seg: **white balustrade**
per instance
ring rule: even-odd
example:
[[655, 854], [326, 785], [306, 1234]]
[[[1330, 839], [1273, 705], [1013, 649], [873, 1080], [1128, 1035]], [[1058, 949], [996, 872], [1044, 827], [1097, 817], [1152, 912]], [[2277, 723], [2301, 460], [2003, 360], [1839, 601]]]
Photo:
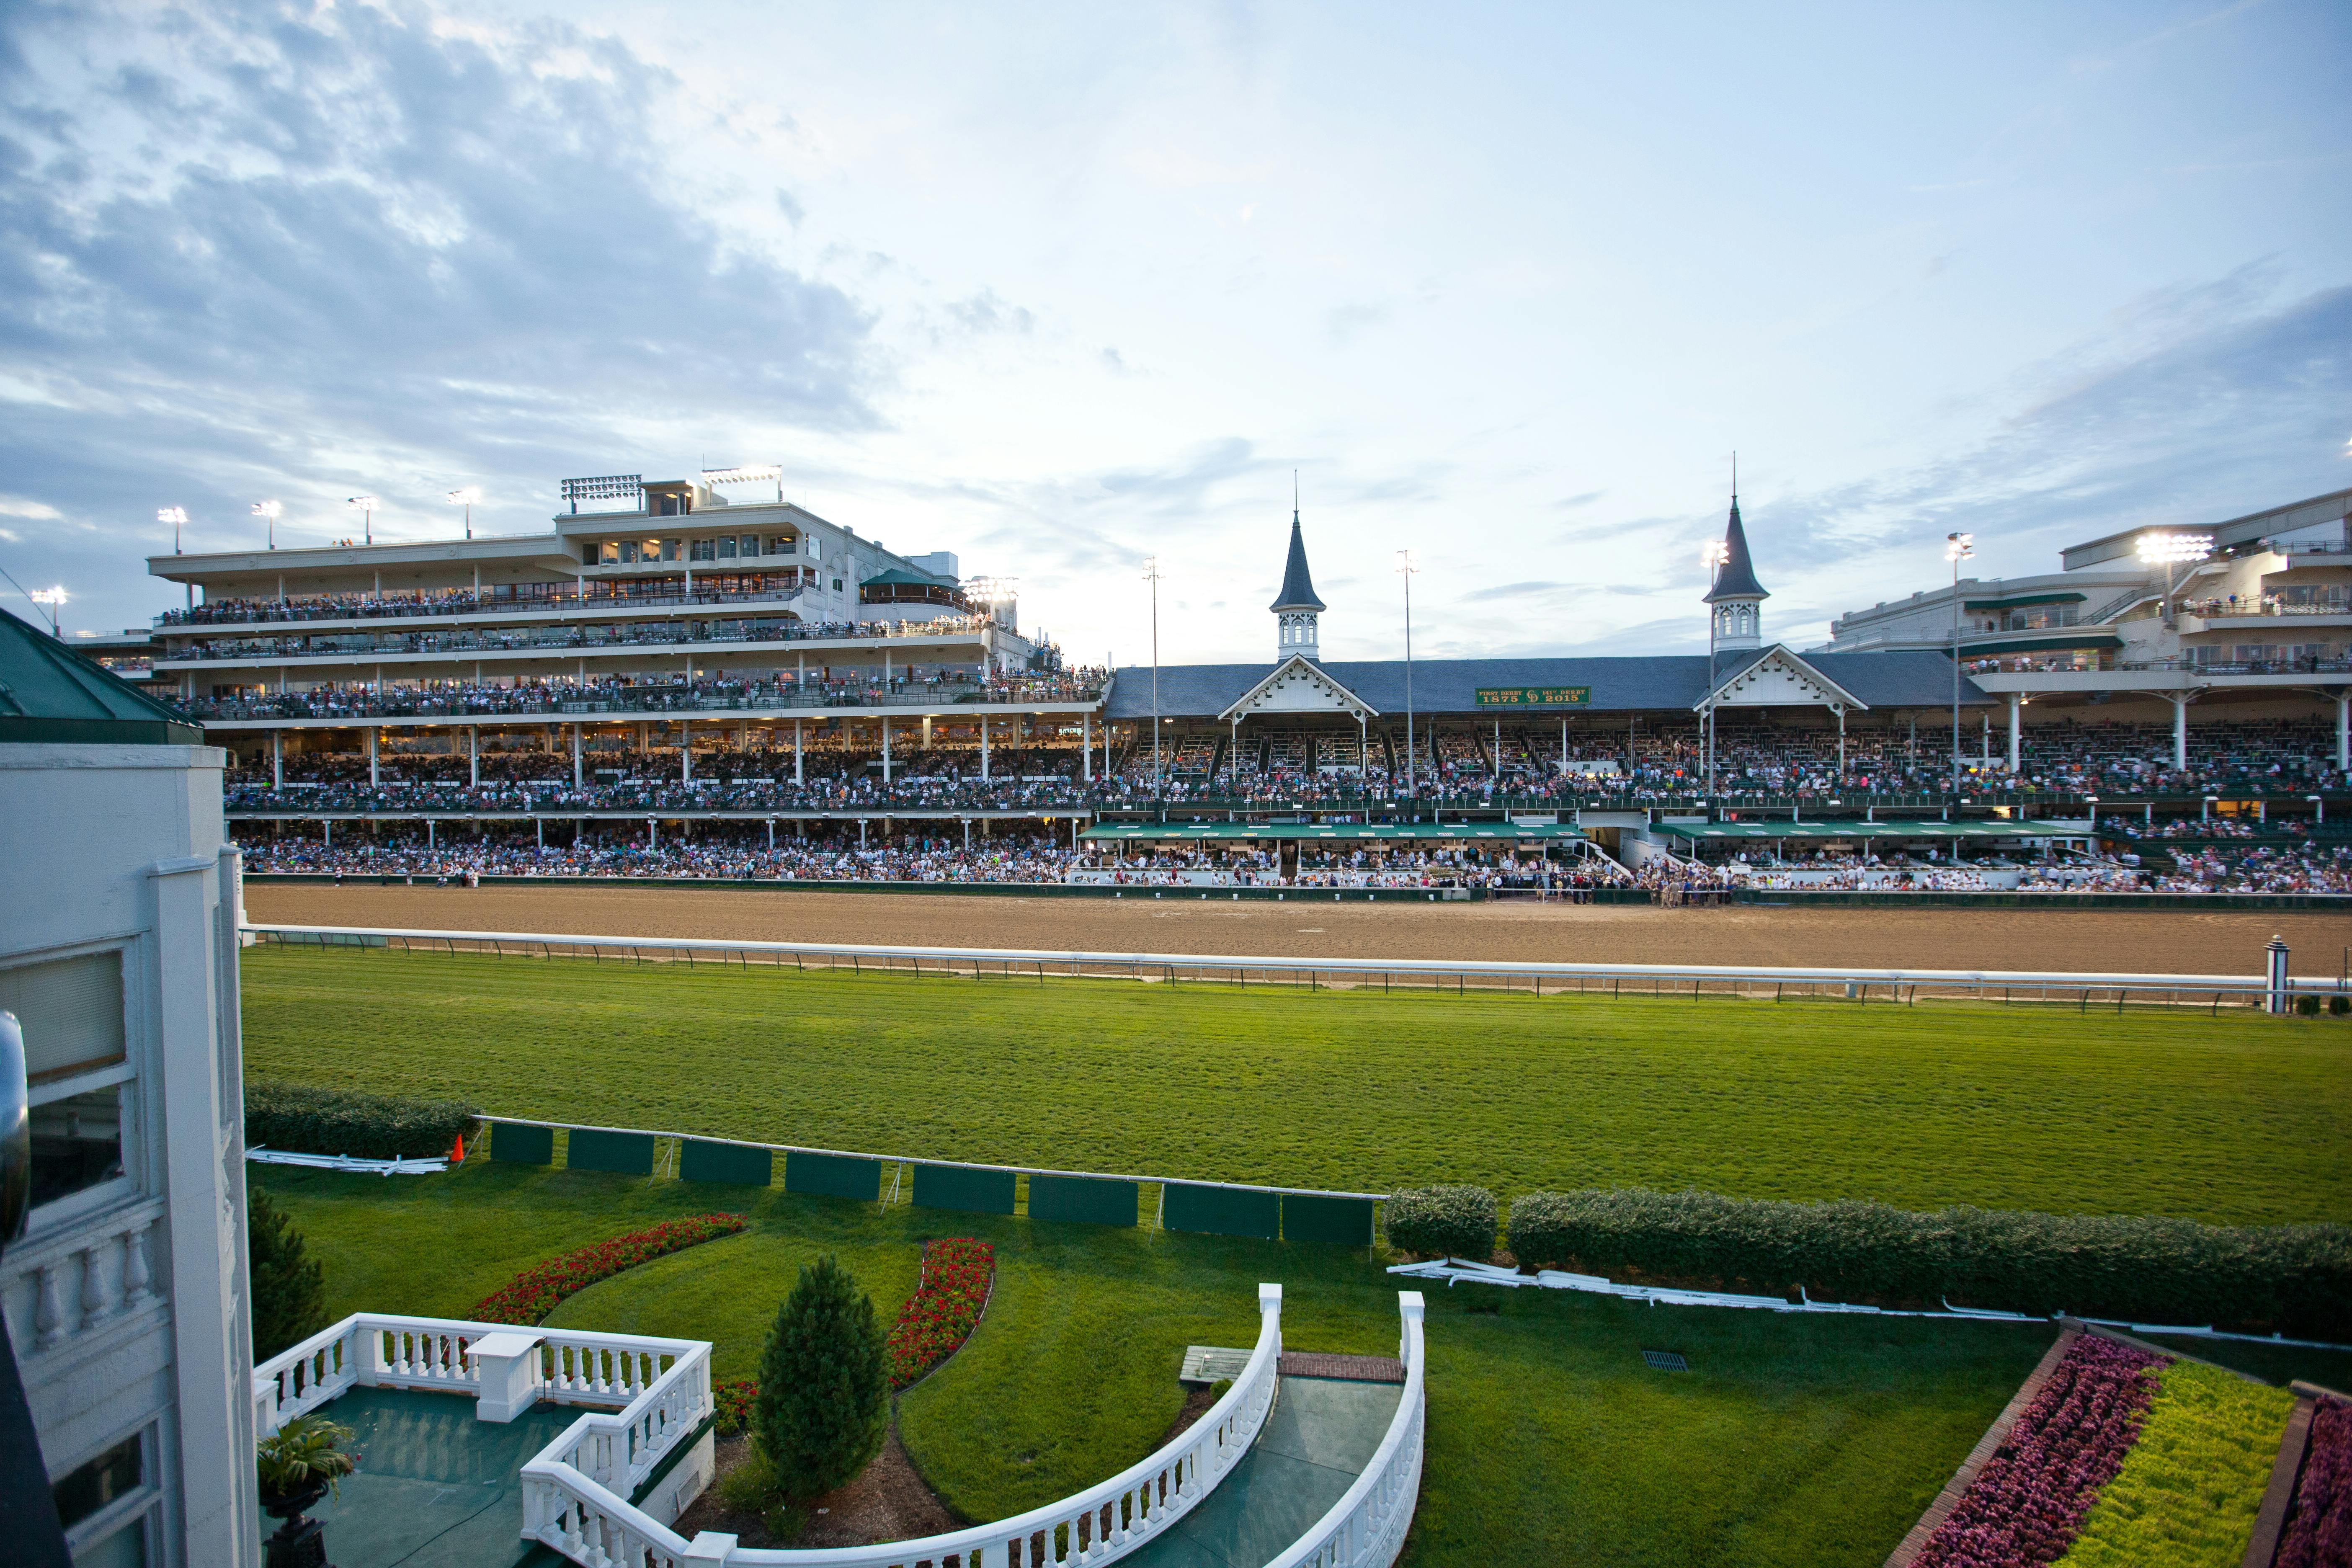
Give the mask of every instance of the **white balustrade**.
[[32, 1360], [69, 1346], [119, 1321], [137, 1316], [162, 1300], [153, 1279], [153, 1232], [164, 1211], [162, 1203], [150, 1201], [10, 1248], [0, 1281], [0, 1299], [6, 1301], [18, 1357]]
[[1402, 1330], [1400, 1355], [1407, 1374], [1398, 1409], [1373, 1458], [1340, 1500], [1291, 1547], [1275, 1558], [1266, 1568], [1389, 1568], [1401, 1551], [1415, 1509], [1423, 1464], [1425, 1429], [1424, 1302], [1420, 1292], [1400, 1292]]
[[[941, 1568], [1093, 1568], [1122, 1558], [1171, 1528], [1211, 1492], [1256, 1440], [1273, 1404], [1278, 1380], [1281, 1287], [1260, 1286], [1261, 1332], [1250, 1360], [1230, 1391], [1191, 1428], [1132, 1468], [1080, 1493], [1013, 1518], [913, 1541], [836, 1549], [752, 1549], [730, 1547], [726, 1537], [705, 1534], [691, 1542], [623, 1501], [614, 1489], [560, 1456], [574, 1435], [602, 1417], [586, 1417], [525, 1469], [525, 1534], [589, 1568], [642, 1563], [664, 1568], [910, 1568], [924, 1562]], [[593, 1447], [575, 1444], [571, 1452], [595, 1458]]]

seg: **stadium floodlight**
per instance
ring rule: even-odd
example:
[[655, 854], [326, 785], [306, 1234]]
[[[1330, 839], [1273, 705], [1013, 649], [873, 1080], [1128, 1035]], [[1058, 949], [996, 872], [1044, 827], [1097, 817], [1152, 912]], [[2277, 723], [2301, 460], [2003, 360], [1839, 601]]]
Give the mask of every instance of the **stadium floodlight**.
[[472, 504], [481, 500], [482, 492], [478, 487], [465, 487], [448, 491], [446, 496], [449, 503], [461, 505], [465, 510], [465, 538], [471, 540], [470, 510]]
[[702, 481], [706, 488], [740, 483], [772, 482], [776, 485], [776, 500], [781, 503], [782, 500], [781, 485], [782, 469], [780, 465], [751, 465], [702, 470]]
[[347, 505], [350, 509], [362, 510], [363, 515], [363, 542], [372, 545], [372, 513], [374, 507], [379, 503], [377, 499], [370, 494], [347, 498]]
[[2211, 534], [2189, 534], [2158, 531], [2141, 534], [2136, 543], [2137, 553], [2145, 565], [2164, 567], [2166, 574], [2166, 589], [2161, 608], [2165, 626], [2176, 626], [2172, 601], [2178, 587], [2179, 568], [2202, 562], [2210, 556], [2214, 542]]
[[47, 607], [51, 615], [53, 637], [61, 638], [58, 610], [69, 599], [67, 592], [61, 585], [32, 592], [27, 595], [34, 604]]
[[1958, 793], [1962, 767], [1960, 729], [1960, 627], [1961, 624], [1960, 564], [1974, 557], [1973, 533], [1954, 531], [1948, 534], [1946, 558], [1953, 567], [1952, 611], [1952, 754], [1951, 792], [1956, 796]]
[[157, 512], [158, 523], [168, 523], [174, 527], [174, 554], [182, 553], [182, 531], [188, 520], [185, 509], [174, 506], [159, 509]]
[[282, 505], [277, 499], [254, 502], [251, 510], [253, 514], [264, 517], [268, 523], [268, 548], [275, 550], [274, 532], [275, 521], [282, 513]]
[[1710, 540], [1703, 546], [1701, 563], [1711, 574], [1718, 570], [1727, 562], [1729, 554], [1727, 543], [1721, 540]]

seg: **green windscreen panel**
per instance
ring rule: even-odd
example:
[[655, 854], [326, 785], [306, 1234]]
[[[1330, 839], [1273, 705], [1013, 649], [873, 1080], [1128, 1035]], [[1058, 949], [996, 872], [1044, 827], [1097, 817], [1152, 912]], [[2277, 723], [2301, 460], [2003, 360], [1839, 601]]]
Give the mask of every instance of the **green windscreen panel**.
[[654, 1135], [647, 1133], [573, 1129], [568, 1137], [567, 1163], [568, 1169], [641, 1175], [651, 1174], [654, 1152]]
[[1278, 1237], [1281, 1200], [1277, 1194], [1198, 1184], [1169, 1183], [1164, 1189], [1164, 1223], [1166, 1230], [1275, 1239]]
[[493, 1161], [543, 1165], [551, 1163], [553, 1146], [553, 1130], [548, 1127], [525, 1125], [501, 1121], [492, 1123], [491, 1155]]
[[1014, 1213], [1016, 1177], [1013, 1172], [983, 1170], [945, 1165], [917, 1164], [914, 1169], [912, 1202], [916, 1206], [1008, 1215]]
[[1373, 1238], [1374, 1199], [1286, 1194], [1282, 1200], [1284, 1237], [1294, 1242], [1314, 1242], [1369, 1246]]
[[772, 1177], [772, 1152], [768, 1149], [688, 1139], [682, 1142], [679, 1169], [680, 1180], [761, 1187], [770, 1186]]
[[855, 1198], [871, 1202], [879, 1198], [882, 1162], [872, 1158], [788, 1152], [786, 1158], [785, 1188], [793, 1194]]
[[1139, 1222], [1139, 1184], [1132, 1181], [1053, 1175], [1031, 1175], [1029, 1182], [1027, 1215], [1033, 1219], [1133, 1227]]

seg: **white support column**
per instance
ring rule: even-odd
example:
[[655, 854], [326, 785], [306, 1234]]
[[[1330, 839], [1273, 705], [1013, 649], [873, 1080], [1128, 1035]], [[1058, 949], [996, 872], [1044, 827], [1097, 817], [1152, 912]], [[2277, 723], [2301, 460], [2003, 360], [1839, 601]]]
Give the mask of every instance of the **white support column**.
[[803, 719], [795, 718], [793, 721], [793, 779], [796, 786], [804, 784]]
[[2022, 693], [2011, 691], [2008, 695], [2009, 725], [2008, 735], [2008, 770], [2014, 776], [2021, 772], [2021, 717]]
[[370, 785], [374, 787], [379, 782], [379, 727], [371, 724], [366, 732]]
[[576, 721], [572, 727], [572, 746], [573, 782], [575, 790], [584, 789], [584, 775], [583, 733], [583, 725]]
[[478, 773], [478, 724], [471, 724], [466, 727], [468, 740], [469, 771], [469, 785], [478, 787], [479, 783]]
[[883, 781], [887, 791], [891, 782], [891, 766], [892, 763], [890, 725], [887, 713], [881, 717], [882, 763]]
[[2186, 713], [2189, 699], [2186, 695], [2170, 698], [2175, 707], [2174, 737], [2174, 767], [2178, 770], [2185, 770], [2187, 766], [2187, 734]]
[[1847, 767], [1845, 710], [1841, 703], [1834, 708], [1838, 729], [1838, 773], [1841, 782], [1845, 776]]
[[1082, 781], [1091, 783], [1094, 777], [1093, 762], [1093, 742], [1090, 713], [1082, 713]]
[[273, 789], [281, 789], [283, 784], [283, 760], [282, 731], [271, 731], [271, 742], [273, 775]]
[[2339, 773], [2352, 773], [2352, 689], [2346, 689], [2336, 693], [2336, 767]]
[[982, 772], [981, 775], [982, 784], [989, 782], [991, 762], [989, 723], [986, 714], [982, 714], [980, 719]]
[[250, 1290], [247, 1264], [245, 1164], [237, 1142], [242, 1099], [241, 1048], [234, 923], [236, 850], [212, 857], [161, 861], [149, 869], [154, 901], [153, 994], [161, 1002], [152, 1026], [158, 1070], [155, 1100], [169, 1133], [154, 1142], [164, 1167], [148, 1179], [171, 1195], [173, 1212], [163, 1228], [173, 1310], [169, 1320], [170, 1365], [156, 1376], [169, 1379], [178, 1440], [164, 1450], [182, 1509], [173, 1562], [257, 1568], [261, 1562], [254, 1466]]
[[691, 749], [690, 721], [681, 717], [679, 724], [681, 756], [681, 782], [691, 782]]

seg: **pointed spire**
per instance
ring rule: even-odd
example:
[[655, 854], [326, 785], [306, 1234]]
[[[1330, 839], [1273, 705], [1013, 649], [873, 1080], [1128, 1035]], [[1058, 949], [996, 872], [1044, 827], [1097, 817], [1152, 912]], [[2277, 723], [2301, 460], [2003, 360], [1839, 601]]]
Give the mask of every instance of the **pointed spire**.
[[1714, 583], [1704, 602], [1712, 604], [1729, 599], [1759, 599], [1770, 596], [1756, 579], [1738, 500], [1736, 480], [1724, 542], [1724, 558], [1717, 569]]
[[1284, 578], [1277, 598], [1268, 608], [1275, 612], [1307, 610], [1319, 612], [1327, 607], [1315, 594], [1309, 573], [1295, 490], [1293, 525]]

